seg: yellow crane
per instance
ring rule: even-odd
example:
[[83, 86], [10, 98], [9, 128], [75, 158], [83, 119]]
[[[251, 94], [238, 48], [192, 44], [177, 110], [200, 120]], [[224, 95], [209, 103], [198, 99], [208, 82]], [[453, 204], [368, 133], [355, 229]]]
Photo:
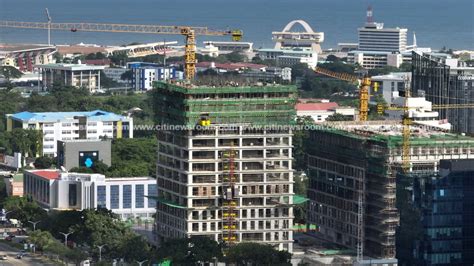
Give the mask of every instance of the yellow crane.
[[75, 32], [79, 31], [96, 32], [136, 33], [155, 34], [180, 35], [185, 36], [185, 53], [184, 57], [185, 61], [185, 67], [184, 67], [186, 79], [190, 81], [194, 79], [196, 71], [195, 67], [196, 61], [196, 35], [211, 36], [231, 36], [233, 41], [240, 41], [244, 33], [240, 30], [212, 30], [207, 27], [181, 26], [146, 25], [122, 24], [87, 23], [52, 23], [48, 13], [48, 22], [30, 22], [8, 21], [0, 21], [0, 27], [9, 28], [45, 29], [46, 30], [62, 30]]
[[[405, 90], [405, 101], [403, 107], [390, 106], [384, 109], [387, 110], [403, 111], [402, 120], [403, 129], [402, 130], [402, 168], [405, 173], [409, 172], [410, 168], [410, 142], [411, 130], [410, 126], [414, 123], [409, 113], [410, 109], [414, 109], [417, 107], [408, 107], [408, 100], [411, 96], [410, 94], [410, 90]], [[470, 108], [474, 108], [474, 104], [446, 104], [444, 105], [432, 105], [432, 109], [436, 110], [443, 109], [449, 109]]]
[[[341, 73], [332, 71], [319, 67], [315, 67], [314, 71], [321, 74], [341, 80], [347, 81], [353, 83], [357, 83], [359, 87], [359, 121], [368, 121], [369, 101], [369, 90], [372, 85], [372, 81], [371, 81], [370, 77], [366, 76], [362, 79], [356, 76], [346, 73]], [[378, 88], [378, 83], [374, 83], [374, 89], [377, 90]]]

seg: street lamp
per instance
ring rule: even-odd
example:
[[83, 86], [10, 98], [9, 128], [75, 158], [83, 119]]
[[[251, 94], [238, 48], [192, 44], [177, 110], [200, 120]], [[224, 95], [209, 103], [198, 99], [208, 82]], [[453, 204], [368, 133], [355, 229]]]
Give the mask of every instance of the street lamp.
[[102, 248], [107, 245], [104, 244], [103, 245], [99, 245], [97, 246], [99, 249], [99, 261], [101, 261]]
[[27, 221], [33, 225], [33, 231], [37, 230], [36, 229], [36, 224], [40, 222], [40, 220], [35, 222], [33, 221]]
[[60, 232], [59, 233], [63, 235], [64, 235], [65, 239], [65, 246], [67, 246], [67, 239], [69, 235], [73, 233], [73, 232], [66, 233]]
[[141, 266], [146, 262], [149, 260], [144, 260], [142, 261], [136, 261], [139, 265], [140, 266]]

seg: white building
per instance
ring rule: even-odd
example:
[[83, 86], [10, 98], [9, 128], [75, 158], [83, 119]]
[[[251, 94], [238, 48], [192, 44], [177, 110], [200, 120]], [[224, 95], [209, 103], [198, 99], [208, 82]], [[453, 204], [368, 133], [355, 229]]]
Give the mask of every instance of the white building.
[[17, 128], [41, 130], [43, 134], [43, 155], [48, 156], [56, 156], [56, 146], [58, 140], [92, 139], [94, 140], [104, 136], [111, 138], [133, 138], [133, 118], [123, 116], [100, 110], [85, 112], [50, 112], [42, 113], [22, 112], [14, 114], [7, 114], [7, 131]]
[[399, 91], [404, 91], [406, 85], [410, 86], [411, 78], [411, 72], [393, 72], [386, 75], [382, 75], [376, 76], [371, 77], [372, 82], [377, 82], [379, 87], [377, 91], [373, 91], [371, 87], [370, 96], [370, 104], [376, 104], [376, 98], [380, 94], [388, 105], [392, 105], [395, 99], [399, 97]]
[[[435, 111], [432, 111], [432, 103], [428, 101], [423, 97], [409, 97], [407, 103], [409, 110], [409, 115], [414, 123], [421, 125], [427, 126], [431, 128], [439, 129], [448, 131], [451, 130], [451, 124], [445, 119], [439, 119], [439, 113]], [[395, 120], [401, 120], [404, 113], [404, 110], [387, 110], [388, 118]], [[394, 100], [393, 105], [401, 108], [405, 106], [405, 97], [399, 97]]]
[[105, 68], [105, 66], [101, 66], [81, 64], [43, 64], [34, 66], [39, 69], [39, 72], [42, 78], [42, 85], [43, 89], [48, 89], [52, 88], [53, 84], [58, 83], [63, 85], [84, 88], [88, 89], [92, 93], [101, 88], [100, 83], [101, 73]]
[[293, 65], [300, 63], [304, 63], [308, 65], [308, 67], [314, 68], [317, 64], [318, 60], [318, 54], [315, 52], [306, 50], [296, 49], [258, 49], [258, 56], [263, 60], [276, 60], [277, 65], [284, 67], [290, 67]]
[[251, 42], [239, 42], [217, 41], [205, 41], [203, 42], [205, 46], [205, 47], [209, 48], [213, 47], [213, 48], [217, 53], [218, 56], [221, 53], [242, 52], [240, 53], [252, 53], [253, 51], [253, 43]]
[[295, 107], [296, 108], [297, 116], [303, 117], [304, 116], [309, 116], [317, 123], [321, 123], [325, 121], [328, 117], [337, 113], [346, 116], [351, 120], [355, 119], [356, 112], [355, 108], [349, 107], [341, 107], [335, 102], [330, 102], [327, 100], [322, 100], [321, 102], [315, 103], [297, 103]]
[[[372, 10], [370, 7], [367, 11], [367, 21], [364, 26], [365, 27], [358, 28], [358, 48], [348, 52], [348, 63], [357, 64], [367, 69], [380, 68], [388, 65], [389, 66], [399, 67], [404, 61], [404, 53], [409, 49], [416, 49], [416, 39], [414, 36], [414, 42], [413, 46], [407, 47], [407, 29], [398, 27], [394, 28], [384, 28], [384, 24], [382, 23], [373, 22], [372, 15]], [[409, 51], [408, 55], [412, 55]]]
[[156, 196], [157, 192], [156, 180], [152, 178], [148, 177], [114, 178], [107, 178], [103, 175], [99, 174], [66, 173], [51, 169], [49, 170], [37, 170], [25, 171], [24, 176], [24, 195], [30, 197], [42, 206], [48, 209], [67, 210], [77, 210], [101, 208], [106, 208], [119, 215], [123, 219], [140, 217], [143, 218], [151, 218], [155, 212], [156, 200], [146, 196]]
[[388, 52], [397, 51], [401, 52], [406, 50], [407, 46], [407, 28], [384, 28], [383, 23], [369, 22], [371, 23], [366, 23], [364, 27], [358, 29], [358, 34], [359, 44], [358, 49], [362, 51], [384, 51]]
[[[302, 20], [295, 20], [290, 22], [286, 25], [282, 31], [278, 32], [272, 32], [272, 39], [275, 43], [275, 49], [289, 49], [300, 48], [317, 53], [322, 53], [321, 44], [324, 40], [324, 32], [315, 32], [308, 23]], [[305, 31], [290, 31], [296, 23], [303, 27]]]

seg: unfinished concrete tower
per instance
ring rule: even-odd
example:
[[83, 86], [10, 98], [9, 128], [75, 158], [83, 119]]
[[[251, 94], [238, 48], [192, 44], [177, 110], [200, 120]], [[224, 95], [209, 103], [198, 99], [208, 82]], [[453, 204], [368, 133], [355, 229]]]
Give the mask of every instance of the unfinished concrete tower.
[[158, 198], [156, 220], [156, 235], [161, 239], [202, 235], [230, 245], [239, 242], [251, 241], [272, 244], [278, 249], [292, 251], [292, 236], [293, 214], [292, 204], [293, 186], [292, 159], [292, 131], [287, 127], [268, 127], [288, 124], [294, 121], [296, 90], [295, 86], [263, 86], [245, 87], [239, 86], [219, 87], [187, 86], [165, 83], [158, 83], [156, 93], [157, 111], [162, 127], [158, 134], [158, 155], [157, 168]]
[[[318, 225], [320, 229], [319, 235], [328, 240], [354, 249], [358, 248], [359, 238], [362, 239], [364, 255], [374, 258], [396, 258], [396, 229], [399, 223], [399, 213], [396, 200], [397, 174], [401, 172], [402, 158], [402, 126], [398, 123], [383, 121], [371, 121], [366, 123], [354, 122], [329, 123], [327, 128], [311, 132], [311, 138], [308, 153], [308, 173], [310, 180], [308, 196], [310, 200], [308, 215], [309, 222]], [[461, 159], [474, 158], [474, 138], [457, 135], [420, 127], [412, 126], [410, 142], [410, 172], [438, 171], [440, 159]], [[359, 208], [359, 192], [363, 195], [362, 208]], [[358, 230], [358, 224], [362, 224], [362, 231]]]

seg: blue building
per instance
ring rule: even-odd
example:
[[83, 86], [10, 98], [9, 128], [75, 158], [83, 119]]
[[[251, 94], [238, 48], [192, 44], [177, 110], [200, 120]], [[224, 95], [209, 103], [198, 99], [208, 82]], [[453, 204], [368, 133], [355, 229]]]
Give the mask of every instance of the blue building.
[[136, 91], [145, 91], [153, 89], [153, 82], [160, 80], [166, 80], [183, 79], [184, 75], [183, 71], [179, 71], [172, 67], [164, 67], [158, 64], [153, 63], [141, 62], [131, 62], [127, 64], [127, 68], [132, 69], [132, 79], [131, 83], [132, 88]]
[[415, 241], [414, 254], [418, 265], [474, 265], [474, 159], [467, 159], [463, 160], [441, 160], [439, 174], [433, 174], [415, 178], [413, 184], [413, 203], [415, 208], [419, 210], [421, 231], [420, 238]]

